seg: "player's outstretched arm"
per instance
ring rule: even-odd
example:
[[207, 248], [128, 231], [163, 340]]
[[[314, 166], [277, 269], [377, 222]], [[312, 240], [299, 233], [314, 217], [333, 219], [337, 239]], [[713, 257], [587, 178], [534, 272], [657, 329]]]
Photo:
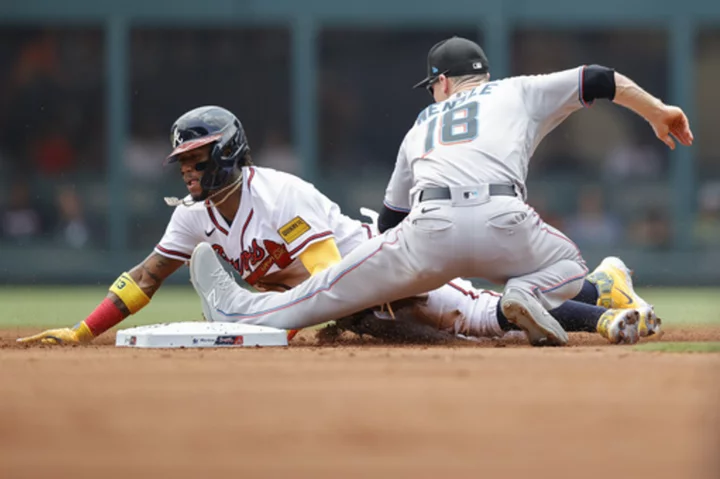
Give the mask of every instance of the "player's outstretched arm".
[[687, 117], [681, 109], [675, 106], [667, 105], [644, 90], [629, 78], [615, 71], [614, 77], [615, 81], [615, 93], [614, 102], [633, 111], [647, 120], [652, 127], [657, 137], [671, 149], [675, 149], [675, 137], [682, 145], [690, 146], [694, 138]]
[[20, 343], [69, 344], [87, 343], [141, 309], [147, 304], [166, 278], [178, 269], [184, 262], [171, 259], [153, 252], [141, 263], [128, 272], [124, 273], [112, 284], [106, 297], [87, 318], [71, 328], [63, 328], [48, 330], [33, 336], [19, 339]]

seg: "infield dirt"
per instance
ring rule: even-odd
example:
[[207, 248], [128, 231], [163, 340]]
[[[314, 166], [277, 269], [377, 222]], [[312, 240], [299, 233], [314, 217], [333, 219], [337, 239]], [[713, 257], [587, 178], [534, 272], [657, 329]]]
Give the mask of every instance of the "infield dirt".
[[[454, 344], [441, 346], [392, 346], [345, 335], [332, 345], [318, 346], [313, 332], [304, 333], [288, 348], [214, 350], [143, 350], [114, 348], [112, 333], [90, 347], [18, 347], [14, 338], [29, 332], [15, 329], [0, 331], [0, 478], [261, 477], [444, 477], [551, 477], [716, 478], [720, 476], [720, 413], [720, 354], [670, 354], [637, 352], [628, 347], [609, 346], [595, 335], [571, 335], [571, 348], [533, 349], [517, 341]], [[669, 341], [720, 340], [720, 328], [671, 329], [662, 339]]]

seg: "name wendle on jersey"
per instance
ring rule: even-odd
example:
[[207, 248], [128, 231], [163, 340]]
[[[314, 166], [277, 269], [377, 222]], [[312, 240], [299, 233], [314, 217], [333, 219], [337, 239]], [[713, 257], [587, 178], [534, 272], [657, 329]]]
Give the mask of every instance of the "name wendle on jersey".
[[448, 112], [463, 104], [471, 98], [492, 93], [492, 89], [496, 86], [497, 82], [491, 82], [486, 84], [461, 93], [443, 102], [431, 104], [420, 113], [416, 121], [416, 126], [421, 124], [439, 114]]

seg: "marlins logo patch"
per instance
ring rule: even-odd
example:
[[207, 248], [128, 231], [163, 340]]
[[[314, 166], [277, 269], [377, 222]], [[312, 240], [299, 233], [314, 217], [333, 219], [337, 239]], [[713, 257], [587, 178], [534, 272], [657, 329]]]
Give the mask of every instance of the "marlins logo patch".
[[310, 230], [310, 227], [301, 217], [297, 216], [289, 222], [281, 227], [278, 232], [282, 238], [288, 245]]

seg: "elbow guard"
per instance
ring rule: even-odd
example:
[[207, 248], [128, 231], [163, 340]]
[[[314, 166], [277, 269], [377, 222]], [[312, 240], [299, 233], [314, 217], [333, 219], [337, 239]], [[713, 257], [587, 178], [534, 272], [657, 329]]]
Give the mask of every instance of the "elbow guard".
[[384, 206], [383, 206], [378, 219], [378, 231], [382, 233], [396, 226], [403, 221], [408, 214], [407, 212], [403, 212], [392, 210]]
[[581, 77], [580, 94], [580, 98], [582, 105], [590, 105], [597, 99], [607, 99], [612, 101], [615, 96], [616, 89], [614, 73], [614, 69], [598, 65], [590, 65], [583, 68]]

